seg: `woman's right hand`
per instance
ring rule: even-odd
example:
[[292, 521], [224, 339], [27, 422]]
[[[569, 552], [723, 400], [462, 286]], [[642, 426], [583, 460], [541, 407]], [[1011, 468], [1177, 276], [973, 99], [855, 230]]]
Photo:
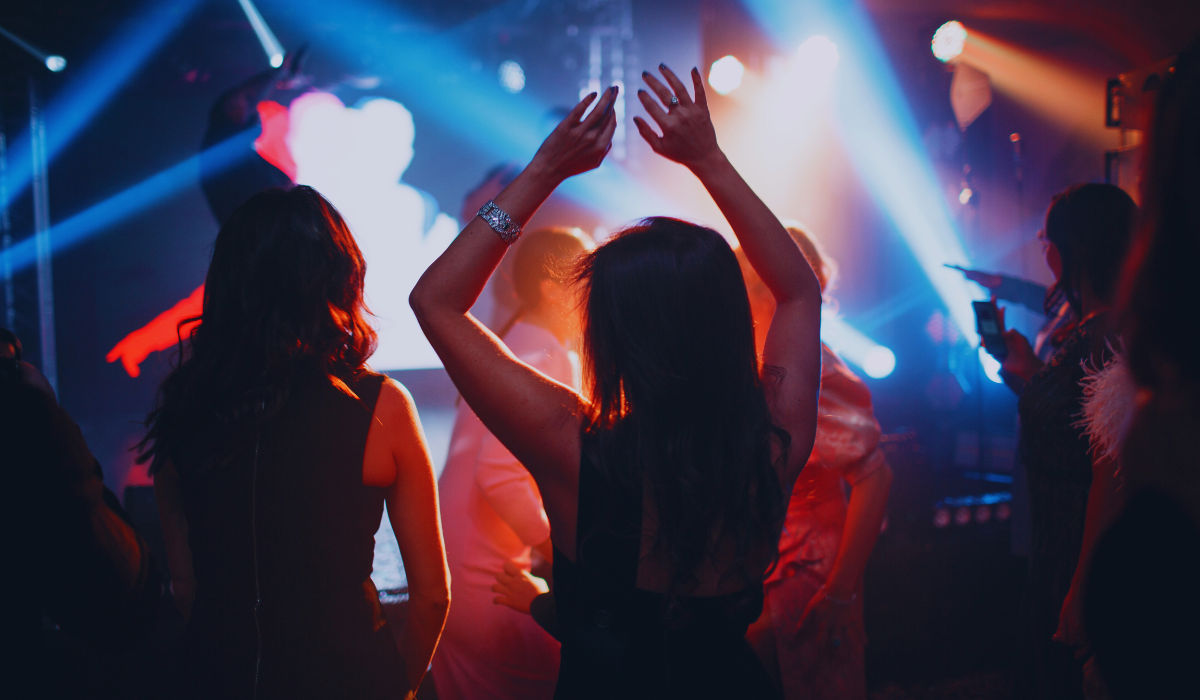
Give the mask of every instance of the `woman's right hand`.
[[596, 93], [591, 93], [578, 103], [575, 107], [551, 133], [542, 144], [530, 165], [530, 169], [536, 169], [552, 174], [558, 182], [593, 169], [599, 166], [611, 147], [612, 138], [616, 128], [616, 116], [613, 104], [618, 94], [619, 87], [613, 86], [604, 92], [592, 112], [584, 120], [583, 115], [596, 97]]
[[1025, 381], [1029, 380], [1045, 365], [1036, 355], [1028, 339], [1016, 330], [1010, 329], [1004, 332], [1004, 337], [1008, 352], [1001, 364], [1004, 371]]

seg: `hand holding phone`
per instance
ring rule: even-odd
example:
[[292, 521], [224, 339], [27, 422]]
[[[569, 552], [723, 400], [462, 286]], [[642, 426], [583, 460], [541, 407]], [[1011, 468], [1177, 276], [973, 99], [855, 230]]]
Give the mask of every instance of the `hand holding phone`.
[[973, 301], [972, 305], [975, 312], [978, 332], [988, 353], [1001, 362], [1008, 356], [1008, 348], [1003, 325], [1003, 316], [994, 301]]

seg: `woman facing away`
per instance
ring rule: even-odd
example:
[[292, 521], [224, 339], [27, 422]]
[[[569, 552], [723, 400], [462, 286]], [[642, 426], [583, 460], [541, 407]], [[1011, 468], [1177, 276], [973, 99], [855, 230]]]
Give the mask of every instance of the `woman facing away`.
[[747, 295], [735, 254], [723, 237], [710, 229], [668, 218], [647, 219], [618, 233], [583, 259], [576, 273], [584, 299], [584, 353], [589, 398], [525, 365], [468, 313], [520, 226], [564, 179], [600, 165], [616, 125], [611, 87], [581, 121], [595, 94], [583, 99], [546, 140], [528, 167], [471, 222], [421, 279], [410, 297], [423, 329], [467, 402], [486, 426], [531, 473], [542, 495], [552, 540], [556, 606], [562, 643], [556, 698], [772, 697], [776, 692], [743, 635], [761, 612], [763, 577], [775, 558], [788, 494], [812, 448], [820, 373], [820, 288], [802, 254], [780, 223], [737, 173], [717, 145], [699, 72], [692, 70], [695, 99], [668, 68], [659, 66], [667, 84], [642, 73], [654, 96], [639, 90], [640, 101], [663, 132], [660, 137], [641, 117], [634, 120], [652, 150], [689, 168], [710, 192], [778, 303], [759, 368]]
[[1119, 274], [1131, 240], [1137, 205], [1117, 186], [1095, 183], [1074, 186], [1055, 196], [1047, 212], [1043, 239], [1046, 261], [1055, 278], [1048, 307], [1062, 299], [1069, 303], [1079, 323], [1048, 362], [1039, 361], [1028, 341], [1015, 330], [1005, 332], [1008, 354], [1002, 368], [1026, 381], [1018, 406], [1021, 421], [1020, 452], [1027, 471], [1032, 523], [1032, 547], [1026, 595], [1026, 612], [1029, 637], [1025, 673], [1017, 681], [1029, 685], [1017, 693], [1027, 698], [1083, 698], [1083, 664], [1089, 654], [1082, 624], [1083, 583], [1094, 544], [1119, 507], [1114, 460], [1093, 453], [1081, 419], [1086, 367], [1101, 368], [1111, 357], [1116, 340], [1111, 315]]
[[[779, 549], [779, 564], [766, 580], [764, 613], [750, 629], [747, 637], [781, 687], [785, 698], [811, 700], [866, 698], [865, 635], [863, 628], [862, 576], [883, 522], [892, 476], [879, 445], [881, 430], [874, 416], [869, 389], [828, 346], [821, 344], [822, 360], [818, 419], [814, 449], [792, 492]], [[766, 345], [765, 332], [774, 311], [774, 299], [743, 255], [739, 255], [754, 314], [757, 345]], [[787, 227], [815, 272], [824, 294], [831, 288], [837, 267], [802, 228]], [[843, 484], [852, 486], [848, 500]]]
[[[174, 596], [187, 622], [179, 680], [184, 696], [203, 698], [395, 698], [417, 689], [433, 653], [449, 604], [449, 585], [438, 518], [436, 485], [429, 454], [412, 399], [400, 385], [365, 368], [375, 342], [363, 302], [364, 259], [337, 211], [316, 191], [304, 186], [259, 193], [235, 210], [218, 234], [206, 279], [202, 319], [183, 348], [182, 361], [162, 383], [157, 408], [150, 414], [142, 459], [150, 459], [168, 552]], [[411, 585], [408, 618], [398, 644], [384, 620], [370, 577], [375, 533], [386, 501]]]
[[[559, 644], [528, 615], [493, 603], [493, 574], [508, 562], [528, 573], [534, 548], [549, 562], [552, 558], [550, 527], [538, 489], [529, 472], [485, 427], [465, 403], [458, 408], [446, 466], [440, 478], [439, 494], [454, 601], [431, 669], [438, 697], [444, 700], [483, 698], [533, 700], [553, 697], [559, 658]], [[512, 275], [519, 308], [497, 333], [515, 357], [555, 381], [578, 392], [580, 386], [578, 359], [567, 347], [577, 335], [577, 305], [566, 277], [578, 257], [595, 247], [579, 229], [543, 229], [526, 234], [515, 246]]]

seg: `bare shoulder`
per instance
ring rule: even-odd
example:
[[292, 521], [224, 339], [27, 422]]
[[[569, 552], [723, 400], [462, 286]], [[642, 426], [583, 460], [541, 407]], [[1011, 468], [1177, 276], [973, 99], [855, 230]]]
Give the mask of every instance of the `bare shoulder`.
[[382, 384], [375, 408], [375, 419], [379, 422], [390, 425], [400, 422], [409, 422], [416, 416], [416, 406], [411, 394], [404, 386], [388, 376]]

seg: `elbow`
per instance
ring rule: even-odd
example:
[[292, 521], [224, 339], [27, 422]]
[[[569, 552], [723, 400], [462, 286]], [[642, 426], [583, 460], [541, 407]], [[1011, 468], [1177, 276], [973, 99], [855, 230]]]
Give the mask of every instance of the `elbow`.
[[447, 573], [445, 579], [435, 585], [415, 586], [410, 589], [409, 598], [410, 609], [421, 609], [435, 616], [444, 617], [450, 606], [451, 598], [450, 581]]
[[423, 276], [414, 287], [409, 296], [408, 300], [410, 306], [419, 322], [427, 316], [429, 304], [429, 294], [424, 284]]

